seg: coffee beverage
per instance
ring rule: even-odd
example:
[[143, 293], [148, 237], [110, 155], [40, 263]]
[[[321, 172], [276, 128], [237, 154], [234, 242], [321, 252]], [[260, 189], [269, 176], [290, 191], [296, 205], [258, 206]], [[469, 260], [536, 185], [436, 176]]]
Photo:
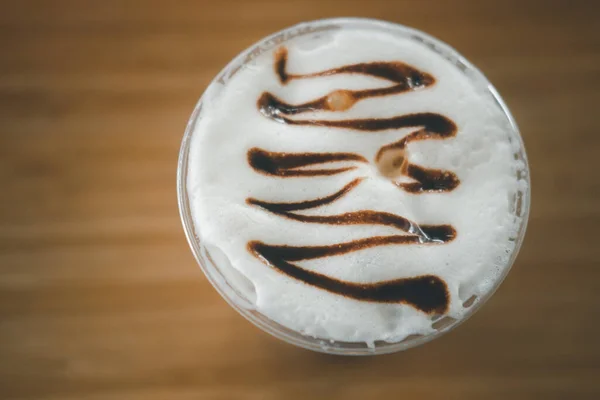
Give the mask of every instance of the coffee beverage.
[[446, 55], [454, 53], [408, 33], [401, 34], [375, 24], [308, 31], [283, 37], [248, 55], [244, 63], [215, 84], [220, 93], [204, 100], [192, 130], [189, 148], [186, 185], [192, 220], [206, 254], [245, 301], [263, 316], [303, 335], [338, 342], [363, 342], [372, 347], [376, 341], [399, 342], [412, 335], [429, 335], [436, 332], [435, 320], [445, 317], [454, 322], [466, 317], [471, 307], [492, 292], [508, 270], [524, 220], [517, 210], [528, 192], [527, 168], [518, 134], [485, 81], [473, 76], [460, 60]]

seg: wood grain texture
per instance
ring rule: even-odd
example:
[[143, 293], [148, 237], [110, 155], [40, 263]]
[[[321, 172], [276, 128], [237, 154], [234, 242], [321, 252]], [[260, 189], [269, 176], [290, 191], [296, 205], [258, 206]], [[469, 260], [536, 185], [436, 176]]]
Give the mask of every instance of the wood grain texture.
[[[324, 0], [257, 1], [13, 0], [0, 3], [0, 279], [0, 399], [88, 400], [285, 399], [600, 399], [600, 180], [599, 176], [600, 32], [600, 2], [589, 0], [448, 1]], [[532, 167], [533, 191], [530, 225], [522, 252], [512, 272], [492, 300], [467, 323], [439, 340], [404, 353], [372, 358], [344, 358], [314, 354], [277, 341], [247, 323], [219, 297], [200, 272], [188, 248], [178, 216], [175, 189], [175, 169], [182, 132], [196, 100], [212, 77], [238, 52], [269, 33], [300, 21], [344, 15], [382, 18], [422, 29], [450, 43], [485, 72], [506, 100], [521, 127]]]

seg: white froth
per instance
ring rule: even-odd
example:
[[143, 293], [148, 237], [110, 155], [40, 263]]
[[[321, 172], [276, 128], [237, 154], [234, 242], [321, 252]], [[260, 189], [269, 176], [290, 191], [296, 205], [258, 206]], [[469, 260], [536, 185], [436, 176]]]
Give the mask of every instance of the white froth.
[[[447, 283], [451, 300], [448, 315], [459, 320], [465, 312], [462, 303], [473, 296], [484, 297], [501, 277], [513, 249], [515, 232], [520, 222], [513, 212], [514, 194], [527, 183], [516, 179], [517, 171], [525, 167], [513, 158], [518, 145], [508, 121], [485, 88], [477, 86], [456, 67], [423, 44], [386, 33], [354, 29], [321, 35], [319, 39], [294, 39], [286, 43], [289, 53], [289, 70], [293, 73], [307, 73], [354, 63], [374, 61], [402, 61], [434, 76], [437, 84], [422, 90], [360, 101], [347, 111], [302, 115], [302, 118], [337, 119], [389, 117], [418, 112], [435, 112], [452, 119], [458, 127], [457, 137], [446, 140], [433, 140], [410, 143], [408, 151], [411, 162], [431, 168], [450, 170], [459, 177], [461, 184], [452, 192], [413, 194], [402, 191], [379, 173], [373, 162], [375, 154], [382, 145], [395, 141], [415, 129], [393, 130], [367, 134], [350, 130], [280, 124], [262, 116], [257, 109], [257, 100], [266, 90], [289, 103], [296, 104], [317, 98], [337, 89], [363, 89], [390, 85], [384, 81], [363, 76], [347, 75], [290, 81], [286, 86], [280, 84], [273, 70], [273, 50], [266, 51], [237, 72], [214, 99], [205, 100], [192, 139], [189, 156], [188, 193], [198, 236], [219, 256], [220, 264], [235, 269], [225, 274], [240, 283], [257, 310], [276, 322], [301, 333], [325, 339], [372, 343], [377, 340], [398, 341], [412, 334], [427, 334], [433, 331], [431, 317], [407, 305], [361, 302], [330, 293], [293, 279], [266, 265], [249, 253], [246, 246], [249, 241], [258, 240], [269, 244], [306, 245], [328, 245], [376, 235], [399, 234], [389, 227], [363, 225], [335, 226], [295, 222], [246, 204], [247, 197], [273, 201], [301, 201], [325, 196], [338, 190], [357, 176], [365, 180], [346, 196], [329, 205], [304, 212], [311, 215], [328, 215], [366, 209], [392, 212], [421, 224], [450, 224], [458, 231], [457, 239], [444, 245], [401, 245], [376, 247], [339, 256], [299, 262], [300, 267], [350, 282], [372, 282], [431, 274], [437, 275]], [[355, 170], [334, 176], [281, 179], [256, 173], [248, 164], [247, 151], [253, 147], [286, 152], [350, 152], [362, 154], [370, 162]]]

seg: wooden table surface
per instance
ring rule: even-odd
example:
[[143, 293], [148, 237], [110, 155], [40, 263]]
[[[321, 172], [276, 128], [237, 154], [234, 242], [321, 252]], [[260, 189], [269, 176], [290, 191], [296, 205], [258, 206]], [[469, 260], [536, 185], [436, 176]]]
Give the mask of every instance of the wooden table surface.
[[[600, 399], [600, 163], [600, 2], [591, 0], [417, 1], [354, 0], [254, 1], [13, 0], [0, 3], [0, 347], [0, 399], [138, 399], [142, 400], [233, 399]], [[422, 29], [453, 45], [485, 72], [506, 100], [521, 127], [532, 168], [533, 191], [530, 223], [524, 246], [512, 272], [492, 300], [467, 323], [441, 339], [403, 353], [371, 358], [345, 358], [312, 353], [277, 341], [245, 321], [220, 298], [198, 269], [186, 242], [178, 216], [175, 171], [181, 137], [192, 107], [212, 77], [238, 52], [269, 33], [300, 21], [335, 16], [362, 16], [386, 19]]]

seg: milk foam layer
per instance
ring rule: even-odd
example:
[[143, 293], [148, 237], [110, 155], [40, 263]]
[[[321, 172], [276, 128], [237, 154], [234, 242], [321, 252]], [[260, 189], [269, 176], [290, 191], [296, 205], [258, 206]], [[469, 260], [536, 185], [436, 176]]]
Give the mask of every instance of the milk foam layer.
[[[453, 64], [422, 43], [385, 32], [357, 29], [316, 33], [286, 41], [289, 74], [306, 74], [358, 63], [399, 61], [435, 77], [435, 84], [421, 90], [364, 99], [343, 112], [315, 111], [292, 117], [297, 120], [340, 120], [393, 117], [418, 113], [435, 113], [450, 119], [456, 126], [456, 136], [442, 140], [423, 140], [408, 144], [405, 157], [418, 166], [453, 172], [461, 181], [454, 190], [411, 193], [400, 189], [398, 184], [411, 179], [383, 175], [375, 160], [381, 147], [402, 139], [419, 128], [409, 127], [367, 133], [351, 129], [283, 124], [266, 117], [257, 109], [257, 101], [266, 91], [290, 104], [306, 103], [339, 89], [358, 90], [389, 87], [390, 83], [376, 77], [354, 74], [344, 74], [281, 82], [273, 69], [277, 47], [260, 54], [243, 67], [222, 87], [211, 87], [190, 140], [188, 189], [191, 211], [199, 237], [217, 266], [257, 310], [278, 323], [303, 334], [331, 340], [370, 343], [379, 340], [397, 342], [412, 334], [433, 333], [432, 320], [440, 314], [424, 311], [408, 303], [363, 301], [323, 289], [286, 275], [249, 250], [248, 244], [254, 242], [284, 246], [327, 246], [375, 237], [410, 234], [391, 226], [362, 224], [356, 225], [308, 223], [283, 217], [248, 202], [248, 198], [276, 203], [292, 203], [327, 197], [357, 179], [361, 183], [332, 203], [296, 212], [301, 215], [328, 216], [367, 210], [398, 215], [419, 225], [450, 225], [456, 232], [456, 238], [444, 244], [388, 244], [326, 257], [293, 261], [296, 266], [340, 281], [363, 284], [434, 275], [444, 282], [449, 300], [443, 314], [459, 320], [467, 311], [463, 304], [474, 296], [483, 298], [501, 277], [513, 250], [520, 219], [514, 216], [514, 194], [527, 188], [523, 176], [525, 165], [513, 157], [521, 146], [508, 121], [483, 84], [475, 83]], [[248, 154], [253, 148], [279, 153], [350, 153], [362, 156], [367, 162], [346, 161], [305, 167], [310, 169], [354, 167], [344, 172], [326, 176], [281, 177], [258, 173], [250, 164]], [[217, 89], [221, 90], [215, 98], [209, 94]]]

